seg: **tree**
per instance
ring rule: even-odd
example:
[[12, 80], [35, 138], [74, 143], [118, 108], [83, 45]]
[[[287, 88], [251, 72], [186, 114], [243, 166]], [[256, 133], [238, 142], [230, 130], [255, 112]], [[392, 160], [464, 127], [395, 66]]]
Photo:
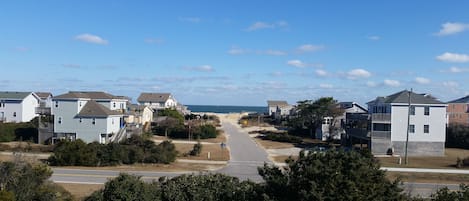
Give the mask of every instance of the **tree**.
[[446, 140], [446, 147], [458, 148], [469, 149], [469, 127], [465, 125], [457, 124], [450, 124], [447, 129]]
[[47, 165], [41, 164], [30, 164], [20, 159], [14, 162], [4, 162], [0, 163], [0, 200], [22, 200], [72, 200], [72, 196], [66, 191], [64, 189], [48, 180], [52, 173], [51, 169]]
[[379, 163], [375, 162], [371, 154], [367, 153], [350, 152], [330, 150], [330, 151], [314, 153], [310, 151], [307, 155], [302, 151], [297, 161], [287, 160], [288, 167], [283, 172], [279, 167], [265, 165], [259, 169], [259, 173], [265, 180], [265, 189], [266, 193], [271, 199], [280, 201], [293, 200], [404, 200], [405, 198], [400, 192], [399, 181], [389, 181], [385, 176], [385, 172], [379, 169]]
[[465, 201], [469, 200], [469, 185], [461, 184], [460, 187], [461, 188], [457, 191], [451, 191], [446, 187], [440, 189], [434, 194], [432, 194], [431, 199], [431, 200], [436, 201]]
[[343, 110], [337, 105], [337, 101], [330, 97], [323, 97], [314, 101], [310, 100], [299, 101], [295, 109], [296, 116], [295, 116], [289, 120], [289, 125], [295, 129], [305, 129], [305, 128], [309, 130], [309, 135], [313, 137], [313, 131], [317, 128], [322, 125], [325, 117], [331, 117], [333, 122], [337, 116], [343, 115]]
[[172, 131], [170, 130], [178, 129], [182, 129], [183, 125], [179, 119], [172, 117], [168, 117], [165, 119], [158, 123], [158, 126], [164, 129], [165, 137], [168, 137], [168, 134]]
[[162, 116], [171, 117], [177, 119], [177, 121], [181, 124], [185, 123], [184, 122], [184, 116], [176, 110], [174, 109], [166, 108], [166, 109], [158, 111], [158, 116]]

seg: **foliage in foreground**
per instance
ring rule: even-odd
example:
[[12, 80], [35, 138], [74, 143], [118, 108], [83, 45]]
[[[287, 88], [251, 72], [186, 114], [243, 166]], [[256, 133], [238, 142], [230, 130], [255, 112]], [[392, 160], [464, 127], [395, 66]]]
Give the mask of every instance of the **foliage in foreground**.
[[0, 165], [0, 200], [17, 200], [21, 201], [38, 200], [50, 201], [57, 200], [73, 200], [73, 196], [69, 193], [61, 187], [48, 180], [52, 173], [51, 169], [47, 166], [42, 164], [32, 164], [21, 161], [16, 161], [14, 162], [2, 162]]
[[169, 141], [165, 141], [157, 145], [152, 141], [135, 135], [130, 138], [120, 143], [100, 144], [96, 142], [85, 144], [82, 140], [70, 141], [62, 141], [58, 143], [54, 149], [53, 154], [48, 160], [51, 165], [58, 166], [109, 166], [123, 164], [133, 164], [138, 162], [147, 163], [170, 163], [176, 160], [177, 152], [174, 145]]
[[182, 201], [211, 201], [222, 200], [245, 201], [263, 200], [262, 190], [258, 184], [248, 181], [241, 181], [237, 178], [219, 174], [197, 175], [184, 175], [169, 179], [163, 179], [149, 183], [142, 182], [139, 177], [122, 173], [116, 178], [106, 183], [104, 189], [95, 192], [86, 199], [88, 201], [115, 200], [139, 200], [144, 201], [148, 200]]
[[436, 193], [431, 196], [431, 200], [438, 201], [468, 201], [469, 199], [469, 185], [461, 184], [460, 187], [461, 188], [457, 191], [451, 191], [446, 187], [443, 188], [438, 190], [437, 193]]

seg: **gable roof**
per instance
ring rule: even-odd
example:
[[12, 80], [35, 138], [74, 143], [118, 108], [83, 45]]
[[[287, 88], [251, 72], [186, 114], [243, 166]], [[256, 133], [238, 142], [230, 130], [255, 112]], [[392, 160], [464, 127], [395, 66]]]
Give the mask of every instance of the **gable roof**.
[[[404, 90], [385, 97], [378, 97], [374, 100], [367, 103], [367, 104], [380, 102], [383, 103], [403, 103], [407, 104], [409, 100], [409, 91], [408, 90]], [[419, 94], [412, 92], [410, 92], [411, 94], [411, 98], [410, 102], [413, 104], [444, 104], [444, 103], [436, 99], [432, 96], [428, 94]]]
[[455, 100], [454, 100], [447, 102], [450, 103], [469, 103], [469, 95], [466, 96]]
[[113, 95], [105, 92], [95, 91], [69, 91], [71, 92], [54, 97], [54, 99], [77, 99], [82, 98], [86, 99], [103, 100], [119, 99], [119, 97]]
[[267, 103], [269, 107], [275, 107], [279, 106], [280, 107], [285, 106], [289, 106], [289, 104], [287, 102], [287, 101], [270, 100], [269, 101], [268, 99]]
[[354, 106], [358, 107], [359, 108], [365, 112], [369, 111], [356, 102], [340, 102], [338, 103], [342, 109], [348, 109], [353, 107]]
[[88, 101], [77, 115], [77, 117], [107, 117], [113, 115], [123, 115], [117, 111], [115, 111], [111, 110], [104, 106], [100, 104], [95, 101]]
[[[19, 92], [7, 91], [3, 91], [5, 92], [0, 92], [0, 99], [9, 100], [22, 100], [26, 98], [28, 96], [33, 93], [34, 94], [33, 92]], [[38, 96], [33, 95], [36, 97]]]
[[35, 93], [39, 98], [43, 99], [47, 99], [48, 97], [52, 97], [52, 93], [48, 92], [35, 92]]
[[141, 103], [144, 102], [166, 102], [171, 96], [171, 94], [169, 93], [141, 93], [137, 100], [137, 101]]

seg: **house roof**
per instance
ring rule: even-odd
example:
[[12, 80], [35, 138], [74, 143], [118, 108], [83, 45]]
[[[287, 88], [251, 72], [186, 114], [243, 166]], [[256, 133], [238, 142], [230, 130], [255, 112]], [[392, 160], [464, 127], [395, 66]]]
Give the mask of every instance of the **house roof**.
[[143, 112], [145, 108], [149, 108], [148, 107], [143, 105], [132, 104], [127, 106], [128, 112], [126, 113], [131, 114], [135, 114], [138, 112], [136, 111]]
[[450, 101], [447, 103], [469, 103], [469, 95], [455, 100]]
[[4, 91], [5, 92], [0, 92], [0, 99], [17, 100], [22, 100], [32, 93], [33, 92], [20, 92]]
[[139, 102], [166, 102], [171, 96], [171, 94], [169, 93], [141, 93], [137, 100]]
[[269, 100], [268, 99], [267, 103], [269, 107], [282, 106], [288, 106], [289, 104], [288, 105], [287, 101], [270, 100]]
[[95, 91], [69, 91], [71, 92], [54, 97], [54, 99], [77, 99], [81, 98], [90, 99], [101, 100], [120, 99], [120, 98], [111, 94], [105, 92]]
[[[407, 104], [409, 100], [409, 91], [408, 90], [404, 90], [385, 97], [378, 97], [374, 100], [367, 103], [367, 104], [380, 102], [383, 103], [403, 103]], [[412, 92], [410, 92], [411, 94], [411, 98], [410, 102], [413, 104], [444, 104], [444, 103], [436, 99], [432, 96], [428, 94], [419, 94]]]
[[364, 111], [368, 111], [367, 109], [363, 107], [359, 104], [356, 102], [340, 102], [338, 103], [342, 109], [347, 109], [351, 108], [355, 105], [356, 106], [362, 110]]
[[88, 101], [77, 115], [77, 117], [107, 117], [113, 115], [123, 115], [117, 111], [115, 111], [111, 110], [104, 106], [100, 104], [95, 101]]
[[52, 93], [48, 92], [35, 92], [35, 93], [39, 98], [43, 99], [47, 99], [48, 97], [52, 97]]

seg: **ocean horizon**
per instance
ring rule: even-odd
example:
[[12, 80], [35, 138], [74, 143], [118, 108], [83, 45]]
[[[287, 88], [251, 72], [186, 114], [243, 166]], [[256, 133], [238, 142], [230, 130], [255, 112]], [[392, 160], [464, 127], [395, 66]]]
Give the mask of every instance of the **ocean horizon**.
[[191, 112], [202, 112], [223, 113], [235, 113], [246, 112], [263, 113], [267, 113], [269, 109], [265, 106], [239, 106], [219, 105], [186, 105]]

